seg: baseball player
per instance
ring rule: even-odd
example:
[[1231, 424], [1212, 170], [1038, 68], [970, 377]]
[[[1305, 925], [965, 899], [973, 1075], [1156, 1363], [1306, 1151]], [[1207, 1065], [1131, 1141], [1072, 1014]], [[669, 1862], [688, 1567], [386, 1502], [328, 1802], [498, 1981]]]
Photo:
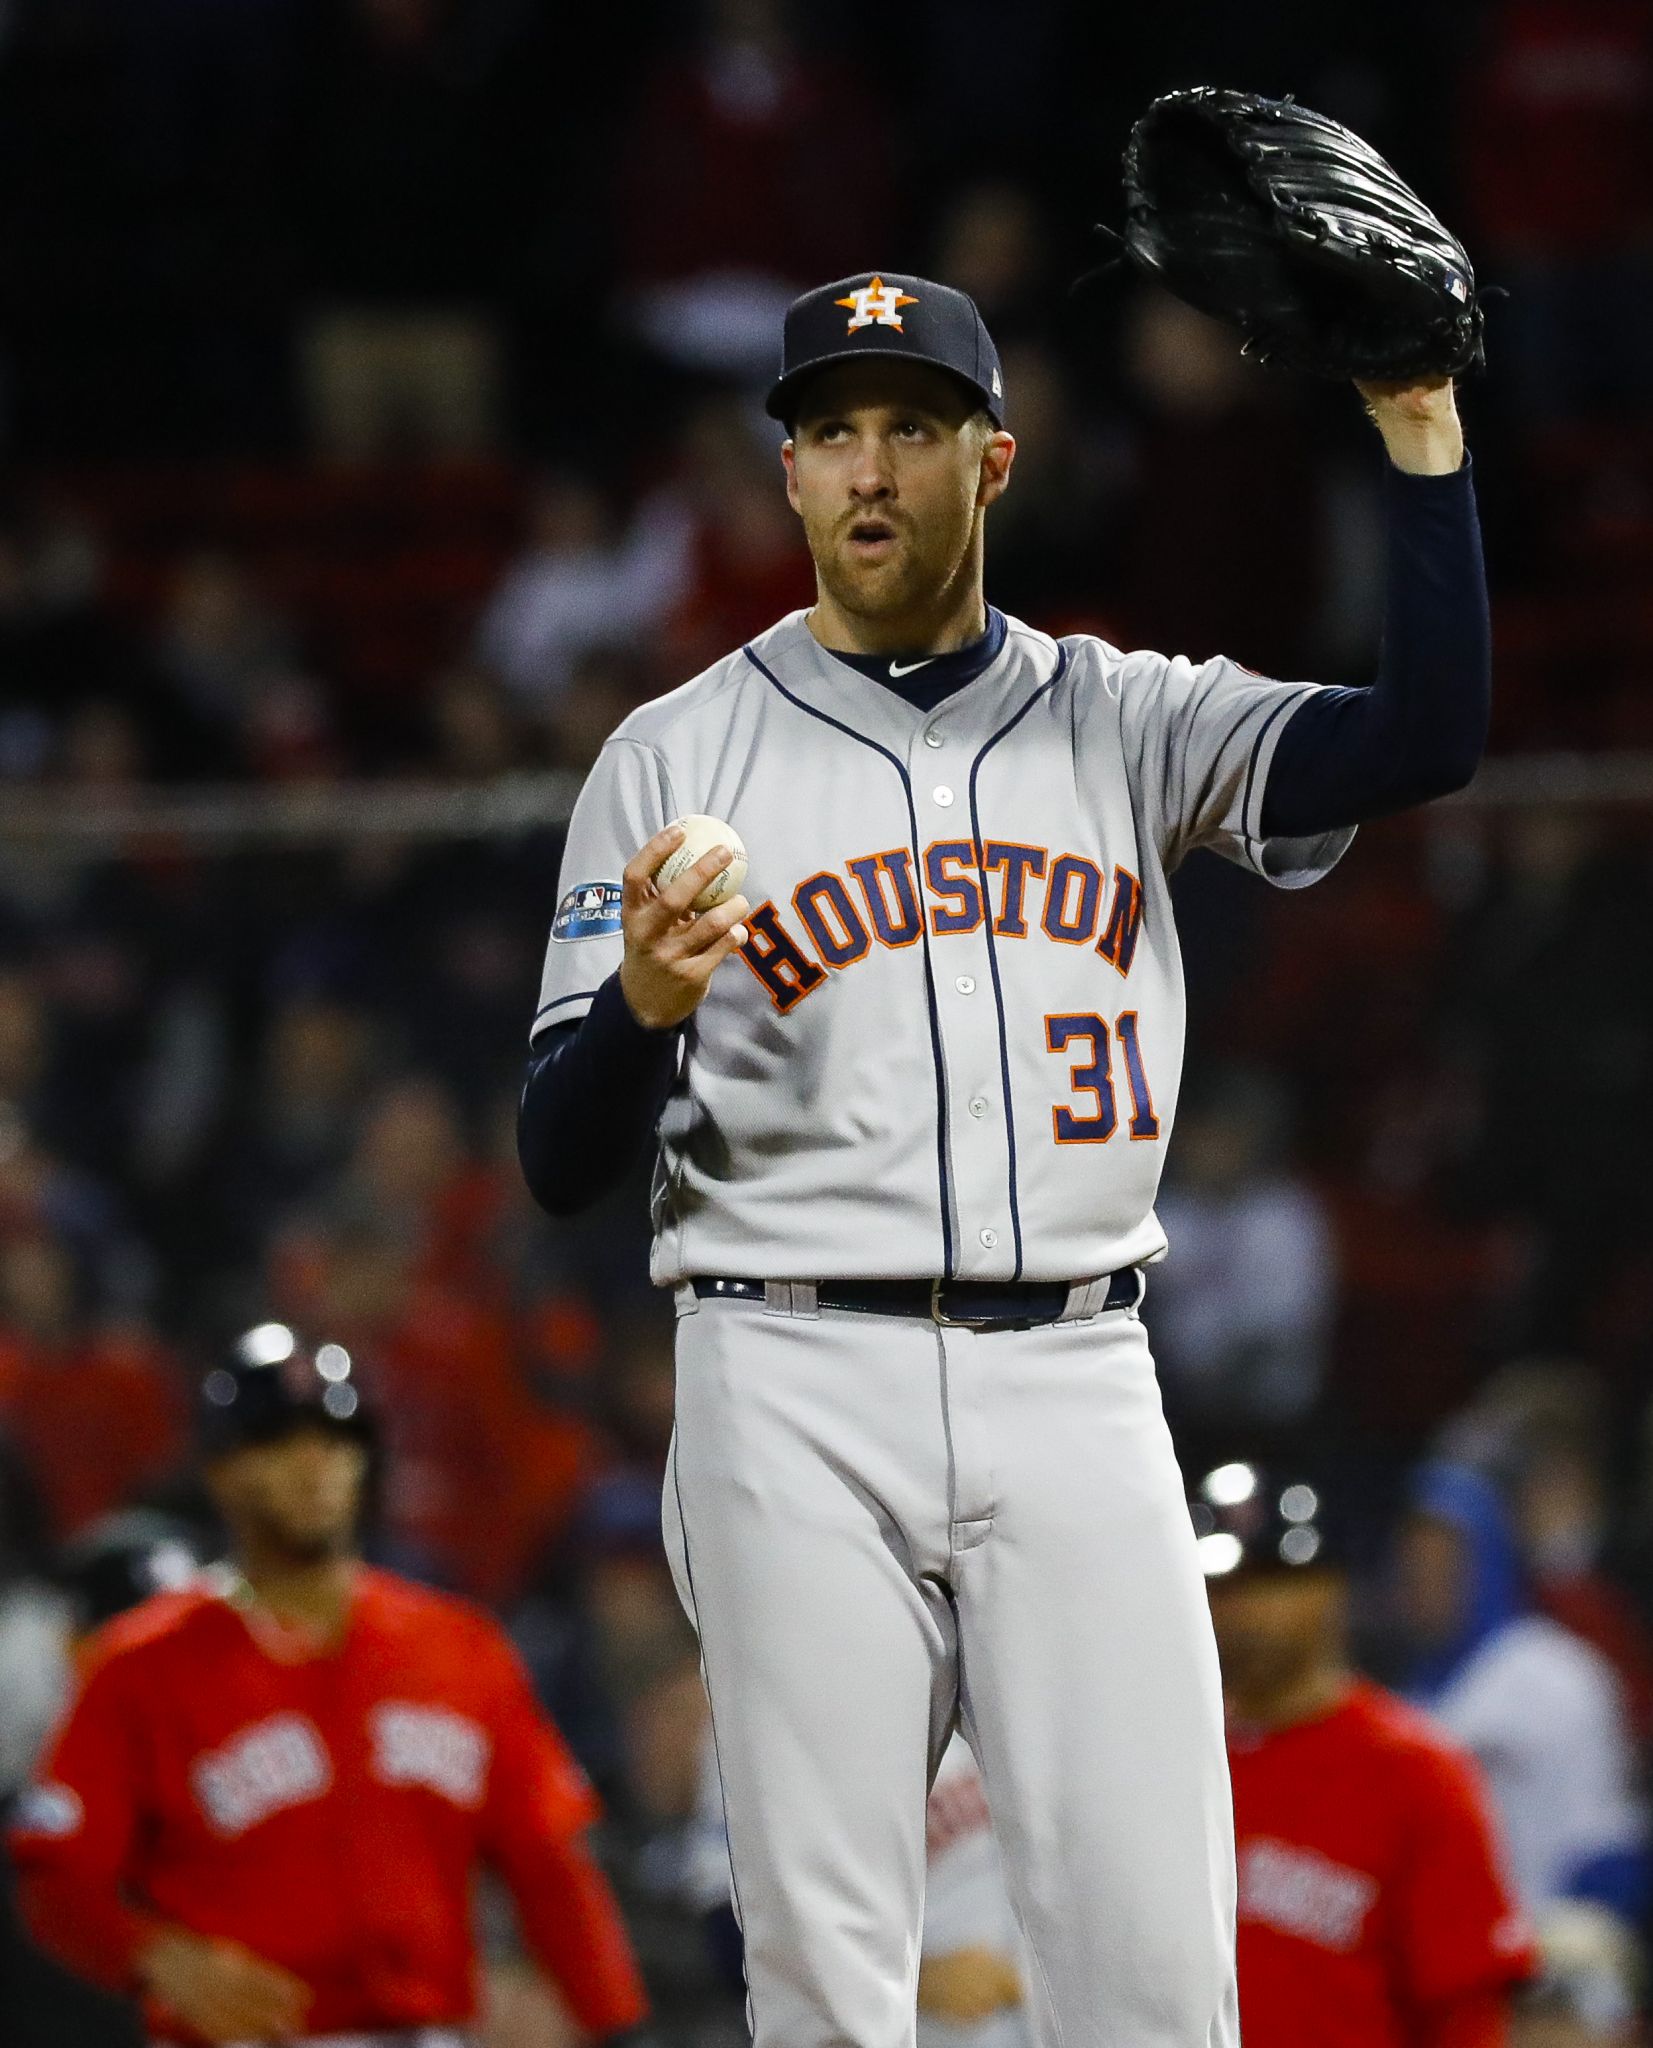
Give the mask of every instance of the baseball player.
[[1350, 1670], [1346, 1650], [1347, 1587], [1318, 1491], [1305, 1481], [1277, 1478], [1246, 1462], [1219, 1465], [1198, 1484], [1191, 1507], [1223, 1667], [1238, 1854], [1238, 1973], [1246, 2048], [1504, 2048], [1512, 1993], [1537, 1967], [1533, 1933], [1516, 1901], [1485, 1795], [1473, 1762], [1422, 1714]]
[[[913, 2040], [929, 1778], [957, 1721], [981, 1764], [1028, 1953], [1035, 2032], [1068, 2048], [1224, 2048], [1235, 2039], [1232, 1834], [1218, 1673], [1203, 1585], [1140, 1314], [1145, 1268], [1167, 1249], [1152, 1206], [1176, 1106], [1185, 1017], [1167, 877], [1194, 850], [1212, 849], [1287, 888], [1325, 874], [1362, 818], [1460, 786], [1480, 756], [1490, 698], [1485, 589], [1471, 487], [1450, 381], [1364, 389], [1389, 457], [1386, 638], [1373, 687], [1339, 691], [1255, 676], [1234, 660], [1123, 651], [1088, 635], [1057, 642], [985, 602], [984, 529], [1015, 459], [1000, 358], [971, 300], [939, 284], [882, 270], [814, 289], [790, 307], [769, 411], [785, 425], [785, 483], [816, 563], [817, 599], [624, 722], [601, 751], [571, 820], [518, 1130], [529, 1185], [554, 1214], [593, 1200], [656, 1137], [653, 1274], [678, 1306], [676, 1437], [664, 1496], [669, 1549], [703, 1649], [758, 2048], [896, 2048]], [[719, 842], [662, 885], [686, 813], [724, 820], [750, 856], [751, 887], [695, 914], [734, 850]]]
[[596, 1798], [538, 1707], [503, 1633], [470, 1606], [358, 1564], [352, 1547], [368, 1463], [367, 1418], [342, 1347], [304, 1348], [284, 1326], [260, 1325], [203, 1383], [205, 1477], [233, 1538], [235, 1565], [145, 1601], [108, 1625], [11, 1835], [25, 1913], [38, 1939], [84, 1975], [141, 1997], [153, 2041], [458, 2048], [469, 2043], [477, 1993], [470, 1890], [479, 1865], [492, 1864], [513, 1893], [526, 1939], [583, 2027], [603, 2038], [634, 2028], [645, 2008], [638, 1977], [606, 1883], [583, 1844]]

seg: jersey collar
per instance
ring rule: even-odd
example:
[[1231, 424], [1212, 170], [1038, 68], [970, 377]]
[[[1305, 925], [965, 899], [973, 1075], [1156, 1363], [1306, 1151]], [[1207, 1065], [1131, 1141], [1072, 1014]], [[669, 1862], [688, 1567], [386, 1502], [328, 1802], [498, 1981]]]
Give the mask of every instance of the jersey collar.
[[826, 649], [831, 658], [889, 689], [917, 710], [929, 711], [984, 673], [1002, 651], [1008, 630], [1005, 615], [989, 605], [985, 632], [967, 646], [933, 656], [921, 653], [868, 655]]
[[[860, 657], [845, 658], [822, 647], [808, 629], [806, 612], [799, 609], [748, 644], [744, 651], [758, 669], [827, 723], [846, 727], [859, 736], [904, 758], [918, 727], [929, 713], [896, 691], [903, 678], [888, 679], [889, 656], [880, 658], [876, 677], [864, 673]], [[1015, 622], [993, 612], [987, 634], [972, 647], [933, 660], [950, 664], [942, 679], [953, 684], [941, 694], [954, 697], [965, 688], [1005, 694], [1009, 705], [1046, 680], [1048, 672], [1040, 662], [1038, 676], [1024, 675], [1014, 652], [1030, 638], [1008, 632]], [[953, 680], [955, 660], [961, 668], [973, 660], [977, 664], [971, 677]], [[913, 673], [913, 682], [930, 672], [930, 657], [914, 656], [927, 664]], [[984, 710], [988, 730], [999, 722], [999, 716]]]

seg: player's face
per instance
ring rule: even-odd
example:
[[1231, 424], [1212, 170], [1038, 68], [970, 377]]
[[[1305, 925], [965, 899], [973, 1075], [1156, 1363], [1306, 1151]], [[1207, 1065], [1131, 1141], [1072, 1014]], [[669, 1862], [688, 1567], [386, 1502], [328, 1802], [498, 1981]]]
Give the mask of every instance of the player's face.
[[1297, 1571], [1242, 1571], [1232, 1578], [1207, 1581], [1225, 1688], [1242, 1700], [1263, 1697], [1301, 1681], [1341, 1653], [1344, 1592], [1341, 1576], [1334, 1571], [1316, 1569]]
[[790, 502], [800, 515], [821, 584], [834, 603], [853, 618], [874, 622], [922, 617], [977, 572], [980, 514], [1004, 489], [1015, 444], [1007, 434], [987, 431], [964, 388], [943, 372], [912, 363], [852, 363], [823, 373], [808, 386], [793, 436], [783, 451]]
[[367, 1463], [366, 1449], [354, 1438], [321, 1427], [304, 1427], [269, 1443], [246, 1446], [214, 1462], [207, 1476], [211, 1490], [238, 1548], [276, 1555], [292, 1563], [319, 1562], [347, 1554], [354, 1544], [361, 1510]]

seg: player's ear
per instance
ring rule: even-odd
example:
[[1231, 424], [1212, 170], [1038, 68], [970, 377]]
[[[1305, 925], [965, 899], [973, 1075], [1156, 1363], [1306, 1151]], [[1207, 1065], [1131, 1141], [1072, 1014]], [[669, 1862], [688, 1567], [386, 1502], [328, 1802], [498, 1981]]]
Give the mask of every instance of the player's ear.
[[795, 454], [795, 443], [789, 436], [783, 443], [781, 449], [781, 458], [786, 475], [788, 500], [794, 511], [801, 512], [796, 479]]
[[978, 507], [986, 507], [995, 501], [1007, 487], [1016, 450], [1014, 437], [1000, 428], [987, 435], [982, 445], [979, 481], [976, 502]]

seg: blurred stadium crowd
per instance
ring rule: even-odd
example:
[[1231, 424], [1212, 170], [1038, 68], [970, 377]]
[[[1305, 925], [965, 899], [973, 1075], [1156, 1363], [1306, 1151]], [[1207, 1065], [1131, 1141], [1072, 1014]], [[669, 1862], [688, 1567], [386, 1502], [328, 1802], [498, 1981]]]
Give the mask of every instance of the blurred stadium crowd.
[[[8, 830], [8, 791], [82, 824], [162, 783], [305, 789], [400, 777], [467, 791], [533, 767], [581, 770], [623, 713], [810, 597], [809, 572], [756, 397], [791, 293], [876, 257], [971, 290], [1004, 350], [1017, 480], [992, 523], [989, 594], [1033, 623], [1337, 682], [1369, 677], [1379, 598], [1376, 446], [1351, 395], [1272, 380], [1197, 316], [1111, 276], [1073, 294], [1130, 120], [1155, 90], [1210, 79], [1296, 93], [1369, 134], [1464, 234], [1483, 278], [1511, 292], [1490, 323], [1491, 370], [1463, 394], [1495, 584], [1498, 755], [1653, 748], [1653, 14], [1645, 0], [1492, 0], [1454, 10], [1179, 7], [1162, 23], [1040, 0], [786, 7], [774, 0], [595, 10], [572, 67], [560, 12], [527, 1], [13, 0], [0, 33], [0, 1089], [0, 1795], [17, 1785], [61, 1693], [64, 1550], [134, 1503], [199, 1522], [188, 1466], [188, 1390], [228, 1334], [271, 1313], [352, 1348], [389, 1433], [377, 1555], [501, 1610], [615, 1816], [613, 1845], [667, 2014], [724, 2010], [672, 1907], [701, 1734], [695, 1655], [658, 1547], [657, 1498], [672, 1402], [669, 1323], [645, 1287], [641, 1189], [557, 1228], [531, 1209], [511, 1151], [517, 1074], [557, 872], [557, 824], [437, 843], [379, 830], [298, 848]], [[1351, 1507], [1373, 1667], [1441, 1694], [1454, 1673], [1424, 1655], [1427, 1598], [1391, 1569], [1391, 1528], [1426, 1452], [1486, 1482], [1453, 1494], [1466, 1573], [1493, 1548], [1510, 1565], [1455, 1657], [1546, 1611], [1607, 1698], [1586, 1739], [1642, 1756], [1653, 1725], [1653, 1188], [1638, 1155], [1653, 1114], [1653, 802], [1548, 801], [1530, 777], [1522, 801], [1372, 829], [1332, 885], [1285, 903], [1209, 862], [1181, 882], [1193, 1025], [1188, 1086], [1162, 1212], [1174, 1246], [1147, 1307], [1175, 1428], [1194, 1459], [1260, 1450], [1315, 1466]], [[1642, 1924], [1641, 1882], [1590, 1877], [1595, 1854], [1646, 1846], [1621, 1813], [1581, 1817], [1553, 1878]], [[1545, 2039], [1630, 2040], [1620, 2001], [1602, 2028]]]

